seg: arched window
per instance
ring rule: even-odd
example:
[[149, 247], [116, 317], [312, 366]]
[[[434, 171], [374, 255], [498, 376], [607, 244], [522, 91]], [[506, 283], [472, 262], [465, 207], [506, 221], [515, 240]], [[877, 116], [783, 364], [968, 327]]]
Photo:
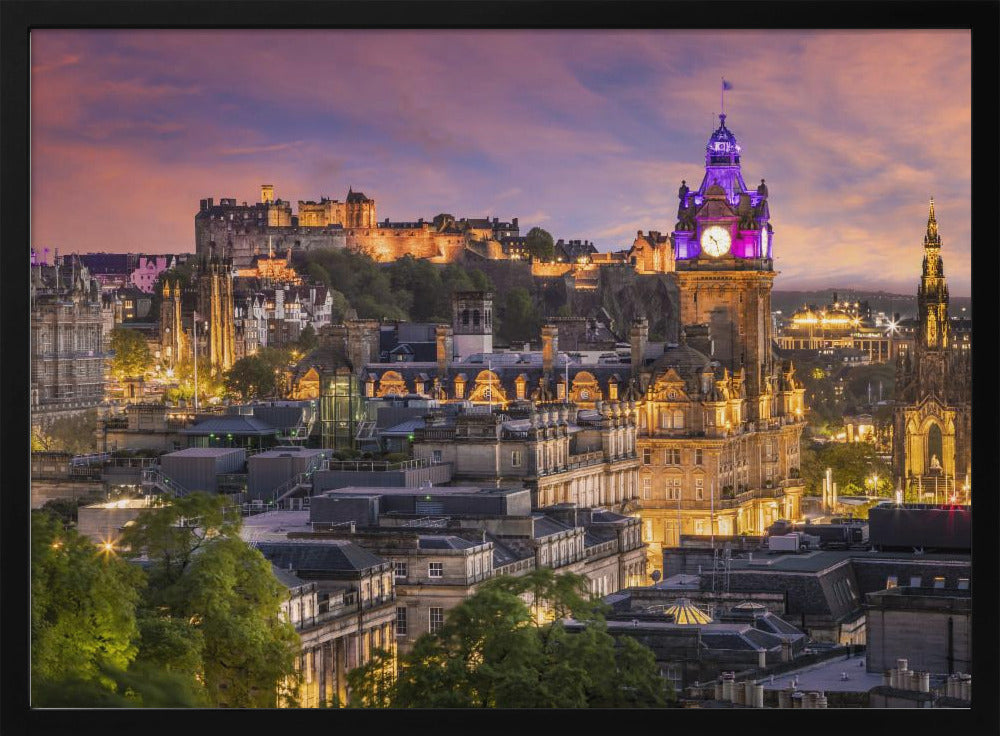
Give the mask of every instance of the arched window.
[[470, 313], [468, 309], [464, 309], [461, 314], [462, 319], [462, 323], [464, 326], [468, 326], [470, 321]]
[[472, 315], [473, 323], [473, 327], [480, 327], [480, 312], [478, 309], [474, 309]]
[[928, 431], [927, 438], [927, 444], [926, 467], [929, 471], [933, 466], [935, 457], [941, 468], [943, 466], [943, 443], [941, 430], [937, 423], [932, 423]]

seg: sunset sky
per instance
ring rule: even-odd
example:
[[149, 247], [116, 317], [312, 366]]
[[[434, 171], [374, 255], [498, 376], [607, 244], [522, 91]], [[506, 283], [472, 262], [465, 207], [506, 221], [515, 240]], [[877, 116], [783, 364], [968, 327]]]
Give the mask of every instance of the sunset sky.
[[344, 199], [349, 186], [376, 199], [378, 219], [413, 220], [447, 212], [459, 217], [519, 217], [522, 233], [537, 224], [559, 238], [593, 240], [601, 251], [628, 248], [638, 230], [673, 230], [681, 178], [696, 188], [703, 176], [705, 143], [716, 125], [722, 76], [735, 87], [726, 94], [727, 124], [743, 146], [743, 177], [751, 187], [766, 177], [775, 239], [776, 289], [871, 288], [910, 294], [917, 289], [929, 197], [934, 195], [951, 295], [969, 296], [971, 275], [971, 34], [967, 31], [724, 31], [42, 31], [32, 31], [32, 245], [68, 252], [192, 252], [197, 201], [208, 197], [258, 201], [260, 183], [271, 183], [282, 200]]

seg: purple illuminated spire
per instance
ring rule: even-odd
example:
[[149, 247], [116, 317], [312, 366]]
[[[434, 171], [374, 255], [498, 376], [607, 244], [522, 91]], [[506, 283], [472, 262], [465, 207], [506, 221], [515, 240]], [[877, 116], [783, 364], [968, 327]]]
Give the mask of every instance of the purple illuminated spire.
[[706, 147], [706, 166], [716, 166], [720, 165], [727, 166], [739, 166], [741, 149], [734, 135], [725, 125], [726, 116], [723, 112], [720, 116], [720, 125], [713, 133]]

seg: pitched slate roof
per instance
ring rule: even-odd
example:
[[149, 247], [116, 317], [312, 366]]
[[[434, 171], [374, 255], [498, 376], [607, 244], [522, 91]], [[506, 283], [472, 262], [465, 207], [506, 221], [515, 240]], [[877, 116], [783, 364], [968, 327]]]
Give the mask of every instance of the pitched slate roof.
[[383, 564], [385, 560], [362, 548], [349, 542], [337, 540], [318, 542], [262, 542], [256, 546], [265, 557], [275, 565], [284, 569], [290, 569], [300, 574], [304, 571], [317, 572], [346, 572], [361, 571]]
[[277, 580], [283, 585], [290, 589], [294, 589], [306, 584], [308, 582], [303, 580], [290, 571], [272, 564], [272, 572]]
[[225, 415], [207, 419], [189, 428], [182, 429], [181, 433], [187, 435], [231, 434], [236, 435], [265, 436], [278, 434], [279, 430], [272, 425], [252, 416], [242, 415]]
[[565, 532], [572, 528], [550, 517], [539, 514], [533, 516], [534, 521], [533, 530], [533, 535], [535, 539], [553, 535]]
[[423, 535], [418, 538], [418, 549], [443, 549], [462, 550], [471, 548], [477, 546], [472, 542], [457, 536], [449, 535], [445, 536], [429, 535]]
[[416, 429], [425, 427], [425, 420], [421, 417], [410, 419], [386, 429], [380, 430], [380, 435], [390, 437], [407, 436]]

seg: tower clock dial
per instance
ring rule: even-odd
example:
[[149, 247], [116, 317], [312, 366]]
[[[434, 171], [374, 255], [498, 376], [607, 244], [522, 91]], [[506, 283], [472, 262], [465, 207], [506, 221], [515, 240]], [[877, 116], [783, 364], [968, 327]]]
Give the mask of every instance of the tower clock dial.
[[731, 238], [729, 232], [724, 228], [717, 225], [713, 225], [704, 230], [701, 237], [701, 249], [710, 256], [717, 258], [729, 252], [731, 245]]

